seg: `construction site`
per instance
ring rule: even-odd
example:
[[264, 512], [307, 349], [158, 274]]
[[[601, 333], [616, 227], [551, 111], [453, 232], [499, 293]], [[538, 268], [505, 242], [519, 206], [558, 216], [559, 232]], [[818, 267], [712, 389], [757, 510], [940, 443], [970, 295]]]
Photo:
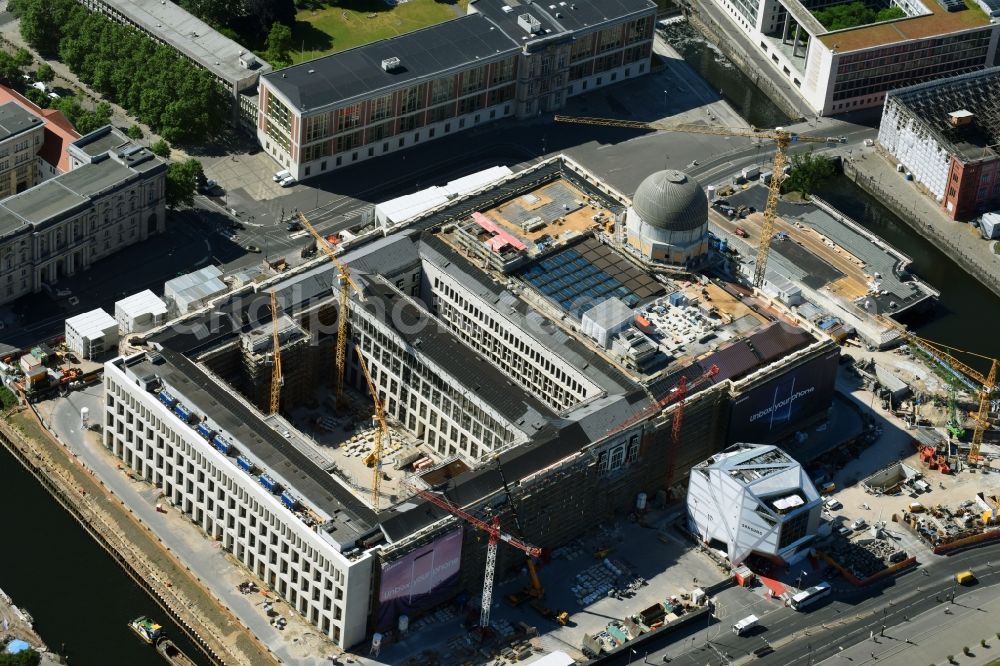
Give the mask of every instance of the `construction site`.
[[[132, 354], [106, 363], [105, 445], [139, 477], [151, 482], [263, 582], [343, 648], [367, 641], [377, 653], [404, 637], [426, 613], [454, 607], [471, 631], [513, 640], [526, 611], [554, 631], [613, 589], [635, 593], [682, 555], [628, 564], [632, 554], [596, 560], [569, 583], [549, 583], [561, 568], [544, 564], [572, 554], [599, 524], [614, 525], [629, 515], [641, 522], [683, 495], [688, 469], [732, 441], [780, 441], [827, 417], [840, 354], [833, 340], [794, 325], [792, 318], [734, 286], [683, 268], [675, 251], [661, 270], [616, 249], [617, 223], [636, 215], [650, 236], [646, 249], [682, 242], [699, 254], [707, 237], [707, 202], [698, 203], [682, 173], [657, 176], [682, 199], [682, 218], [637, 193], [634, 204], [561, 156], [427, 214], [385, 238], [379, 232], [331, 247], [317, 237], [323, 256], [274, 280], [243, 287], [181, 321], [128, 340]], [[239, 489], [236, 505], [218, 506], [180, 471], [162, 465], [173, 458], [190, 461], [216, 482]], [[674, 617], [697, 596], [688, 577], [657, 588], [643, 608], [660, 604], [664, 617]], [[621, 602], [618, 629], [586, 625], [591, 641], [616, 631], [636, 632], [634, 603]], [[164, 430], [156, 457], [128, 433], [144, 424]], [[279, 539], [263, 544], [251, 538], [255, 514]], [[300, 556], [287, 563], [277, 545], [287, 540]], [[514, 616], [506, 618], [498, 589], [503, 590]], [[714, 567], [689, 577], [710, 581]]]

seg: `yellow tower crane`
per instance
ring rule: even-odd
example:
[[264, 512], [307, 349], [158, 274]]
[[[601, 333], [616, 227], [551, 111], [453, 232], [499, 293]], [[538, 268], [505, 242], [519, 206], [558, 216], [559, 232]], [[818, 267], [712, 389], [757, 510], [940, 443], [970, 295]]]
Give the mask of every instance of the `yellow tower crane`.
[[377, 511], [380, 494], [381, 466], [384, 437], [389, 437], [389, 430], [385, 419], [383, 407], [376, 388], [371, 378], [367, 365], [360, 351], [360, 346], [355, 349], [363, 373], [373, 400], [377, 425], [375, 433], [373, 450], [364, 460], [365, 464], [373, 468], [372, 499], [373, 505]]
[[277, 413], [279, 406], [283, 381], [281, 362], [279, 327], [276, 291], [272, 289], [270, 293], [273, 334], [273, 365], [270, 392], [270, 413]]
[[[964, 377], [967, 384], [972, 385], [979, 397], [978, 411], [974, 414], [975, 424], [967, 460], [970, 465], [978, 464], [980, 457], [980, 450], [985, 431], [991, 426], [989, 412], [993, 394], [997, 387], [998, 370], [1000, 372], [1000, 360], [973, 352], [951, 348], [947, 348], [939, 343], [924, 339], [906, 331], [900, 324], [883, 317], [884, 321], [898, 331], [912, 345], [922, 350], [936, 362], [957, 376]], [[990, 368], [985, 375], [957, 358], [953, 352], [958, 352], [990, 362]]]
[[[338, 259], [326, 240], [308, 220], [304, 214], [299, 211], [298, 216], [301, 223], [316, 240], [317, 245], [338, 268], [340, 277], [340, 286], [338, 320], [338, 335], [336, 343], [336, 394], [338, 407], [343, 404], [343, 389], [346, 364], [346, 350], [349, 314], [348, 305], [350, 288], [364, 301], [364, 295], [361, 289], [351, 277], [347, 265]], [[362, 372], [366, 380], [373, 402], [378, 425], [376, 430], [373, 450], [364, 460], [366, 465], [373, 468], [372, 501], [374, 508], [378, 510], [380, 491], [381, 462], [384, 439], [389, 433], [382, 404], [370, 375], [367, 364], [358, 345], [355, 349]]]
[[353, 289], [358, 295], [362, 296], [361, 290], [351, 277], [346, 265], [338, 259], [329, 244], [308, 220], [304, 214], [299, 211], [298, 216], [303, 226], [315, 238], [317, 245], [338, 268], [340, 279], [340, 292], [338, 316], [338, 334], [336, 342], [336, 371], [335, 394], [338, 407], [343, 405], [343, 392], [346, 357], [346, 348], [348, 333], [348, 307], [349, 289]]
[[780, 185], [786, 160], [785, 153], [790, 145], [797, 142], [824, 143], [837, 141], [832, 137], [823, 137], [802, 135], [779, 128], [773, 129], [740, 128], [734, 127], [685, 124], [672, 125], [661, 123], [556, 115], [554, 121], [559, 122], [643, 130], [665, 131], [773, 140], [776, 148], [773, 161], [772, 176], [769, 186], [766, 205], [763, 212], [763, 218], [752, 284], [759, 289], [763, 284], [780, 192]]

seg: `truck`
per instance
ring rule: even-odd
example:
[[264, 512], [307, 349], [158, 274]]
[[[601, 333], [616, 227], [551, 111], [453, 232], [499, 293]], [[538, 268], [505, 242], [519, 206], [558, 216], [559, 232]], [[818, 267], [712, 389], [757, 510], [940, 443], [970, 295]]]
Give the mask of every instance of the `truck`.
[[732, 626], [732, 632], [738, 636], [742, 636], [748, 632], [759, 624], [759, 618], [754, 615], [750, 615], [742, 619]]
[[746, 167], [747, 168], [742, 169], [741, 174], [744, 179], [749, 180], [757, 178], [760, 174], [760, 168], [756, 166]]

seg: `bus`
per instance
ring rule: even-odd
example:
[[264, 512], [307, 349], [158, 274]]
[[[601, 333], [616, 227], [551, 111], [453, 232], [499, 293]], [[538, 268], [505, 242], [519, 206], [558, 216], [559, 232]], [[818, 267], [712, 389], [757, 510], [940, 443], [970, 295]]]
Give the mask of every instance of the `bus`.
[[820, 599], [830, 594], [832, 590], [831, 585], [824, 581], [791, 597], [789, 605], [796, 611], [802, 611]]

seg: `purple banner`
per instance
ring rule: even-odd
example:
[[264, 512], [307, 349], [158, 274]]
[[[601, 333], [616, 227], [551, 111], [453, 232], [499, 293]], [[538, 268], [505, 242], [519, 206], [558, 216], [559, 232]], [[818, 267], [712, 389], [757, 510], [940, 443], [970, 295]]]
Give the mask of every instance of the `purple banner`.
[[413, 551], [402, 558], [382, 566], [376, 629], [385, 630], [394, 627], [399, 616], [403, 614], [412, 615], [441, 603], [455, 593], [458, 584], [463, 536], [462, 529], [458, 529], [427, 545]]

